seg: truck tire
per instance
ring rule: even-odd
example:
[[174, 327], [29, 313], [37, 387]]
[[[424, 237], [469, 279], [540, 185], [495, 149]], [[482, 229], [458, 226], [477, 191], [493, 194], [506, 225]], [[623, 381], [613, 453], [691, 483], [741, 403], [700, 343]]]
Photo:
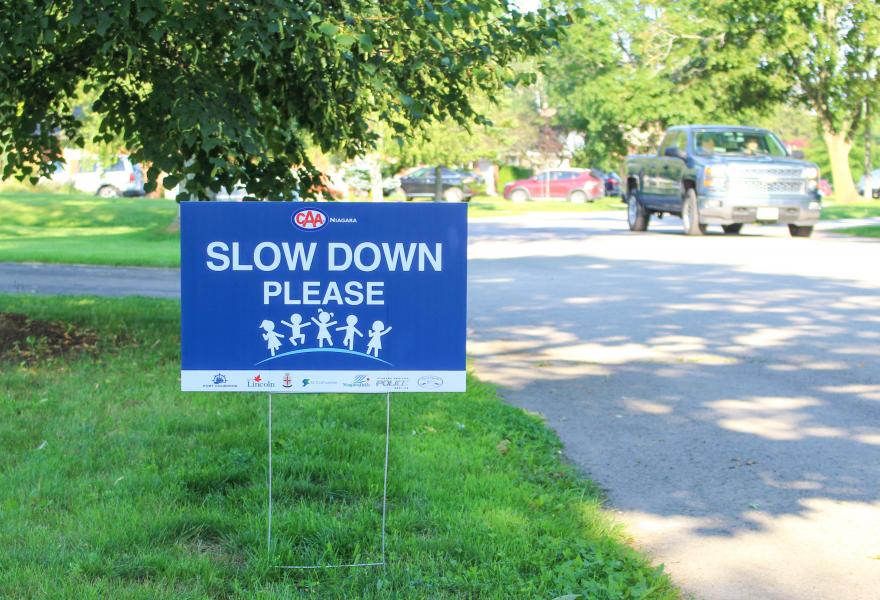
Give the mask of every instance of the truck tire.
[[725, 234], [732, 235], [737, 235], [741, 232], [743, 225], [742, 223], [737, 223], [733, 224], [727, 225], [722, 225], [722, 228]]
[[638, 196], [637, 189], [631, 188], [627, 195], [627, 218], [630, 231], [647, 231], [650, 219], [650, 214], [645, 208]]
[[704, 234], [707, 229], [707, 225], [700, 223], [696, 192], [693, 188], [686, 188], [682, 203], [682, 209], [681, 216], [685, 235], [698, 236]]
[[800, 226], [791, 224], [788, 226], [791, 237], [803, 237], [805, 238], [810, 237], [813, 231], [813, 226]]

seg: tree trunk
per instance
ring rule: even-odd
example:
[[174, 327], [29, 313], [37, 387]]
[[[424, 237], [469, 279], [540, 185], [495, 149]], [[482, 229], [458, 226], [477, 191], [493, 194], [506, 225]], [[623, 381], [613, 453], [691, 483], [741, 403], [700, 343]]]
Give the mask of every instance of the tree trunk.
[[853, 200], [858, 196], [853, 180], [849, 162], [849, 156], [852, 146], [852, 141], [848, 140], [846, 130], [835, 132], [823, 124], [823, 136], [828, 152], [831, 165], [835, 198], [842, 200]]
[[870, 103], [866, 101], [864, 111], [865, 142], [864, 143], [864, 181], [863, 198], [866, 202], [872, 198], [874, 183], [872, 177], [873, 166], [872, 163], [872, 150], [871, 146], [873, 134], [871, 124]]

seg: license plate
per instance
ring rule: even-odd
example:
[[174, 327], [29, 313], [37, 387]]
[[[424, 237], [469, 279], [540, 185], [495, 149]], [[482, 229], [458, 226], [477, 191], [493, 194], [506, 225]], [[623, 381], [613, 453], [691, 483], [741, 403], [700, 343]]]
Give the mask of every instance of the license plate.
[[756, 214], [756, 219], [760, 221], [773, 221], [778, 220], [779, 216], [779, 209], [774, 207], [762, 207], [757, 209]]

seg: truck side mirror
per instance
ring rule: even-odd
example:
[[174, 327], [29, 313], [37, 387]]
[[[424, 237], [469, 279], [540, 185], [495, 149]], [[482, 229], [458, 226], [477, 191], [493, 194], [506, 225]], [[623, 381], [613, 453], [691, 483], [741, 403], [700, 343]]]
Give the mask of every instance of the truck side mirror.
[[681, 159], [683, 160], [685, 157], [684, 153], [676, 146], [671, 146], [666, 148], [664, 152], [664, 156]]
[[805, 158], [805, 153], [801, 150], [793, 150], [791, 153], [792, 158], [802, 160]]

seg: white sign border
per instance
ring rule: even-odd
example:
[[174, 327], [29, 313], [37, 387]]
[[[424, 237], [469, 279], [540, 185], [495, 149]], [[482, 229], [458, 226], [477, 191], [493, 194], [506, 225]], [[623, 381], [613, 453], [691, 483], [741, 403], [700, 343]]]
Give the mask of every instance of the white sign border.
[[466, 392], [466, 371], [422, 371], [354, 370], [335, 371], [315, 370], [222, 370], [181, 370], [181, 390], [185, 392], [249, 392], [279, 394], [349, 393], [428, 392]]

